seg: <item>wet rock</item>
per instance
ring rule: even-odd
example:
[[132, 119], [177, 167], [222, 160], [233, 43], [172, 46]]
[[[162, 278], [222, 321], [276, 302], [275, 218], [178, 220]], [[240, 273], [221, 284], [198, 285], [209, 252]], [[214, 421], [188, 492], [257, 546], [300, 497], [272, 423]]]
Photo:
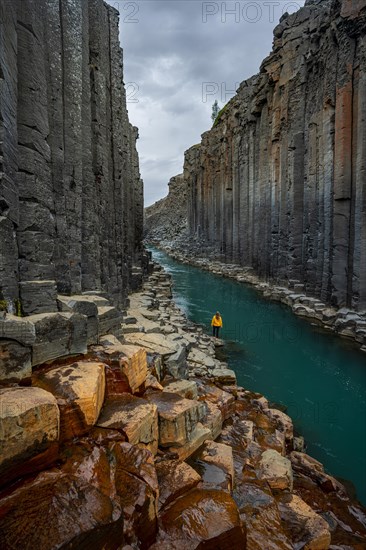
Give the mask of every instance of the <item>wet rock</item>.
[[193, 430], [190, 434], [189, 438], [182, 447], [178, 447], [172, 446], [169, 450], [174, 453], [176, 457], [183, 461], [190, 457], [193, 453], [197, 451], [205, 441], [212, 439], [212, 434], [210, 428], [206, 427], [202, 423], [198, 422]]
[[152, 403], [140, 398], [127, 394], [122, 394], [121, 396], [108, 399], [105, 403], [97, 423], [98, 426], [104, 428], [114, 428], [122, 431], [127, 436], [129, 443], [142, 448], [146, 448], [156, 455], [158, 444], [158, 420], [157, 407]]
[[291, 462], [293, 470], [298, 475], [302, 475], [307, 476], [314, 480], [326, 492], [331, 492], [335, 491], [345, 495], [346, 493], [344, 486], [333, 477], [324, 472], [324, 467], [320, 462], [306, 454], [305, 453], [293, 451], [290, 455]]
[[31, 348], [22, 345], [14, 340], [0, 340], [0, 382], [18, 382], [30, 379], [32, 373], [31, 358]]
[[275, 420], [277, 425], [281, 431], [285, 434], [286, 444], [292, 444], [293, 440], [293, 423], [291, 418], [287, 414], [277, 409], [268, 408], [265, 412], [269, 417], [270, 419]]
[[293, 475], [290, 460], [282, 456], [275, 450], [270, 449], [263, 452], [260, 464], [260, 471], [259, 475], [260, 479], [265, 479], [268, 483], [273, 491], [292, 490], [293, 486]]
[[[56, 470], [38, 474], [35, 480], [26, 483], [2, 499], [2, 512], [0, 516], [0, 541], [2, 548], [23, 548], [27, 550], [38, 548], [49, 550], [62, 547], [67, 549], [88, 547], [113, 549], [124, 542], [122, 511], [112, 499], [100, 489], [74, 475], [68, 475]], [[35, 529], [34, 522], [29, 518], [36, 518], [37, 528]]]
[[210, 490], [202, 490], [196, 489], [184, 495], [170, 506], [168, 510], [161, 515], [162, 530], [159, 536], [163, 542], [164, 539], [189, 541], [192, 549], [223, 550], [229, 548], [246, 548], [245, 537], [237, 508], [234, 501], [227, 493]]
[[95, 425], [103, 404], [105, 392], [105, 365], [101, 363], [83, 362], [78, 362], [67, 366], [55, 368], [46, 372], [34, 375], [33, 380], [33, 385], [40, 387], [49, 392], [55, 396], [60, 410], [60, 437], [63, 439], [71, 439], [84, 433], [91, 427]]
[[319, 515], [312, 510], [301, 498], [294, 494], [290, 495], [285, 495], [281, 497], [278, 503], [281, 518], [285, 531], [295, 547], [304, 548], [304, 550], [326, 550], [330, 547], [331, 537], [328, 523]]
[[182, 495], [195, 487], [201, 479], [201, 476], [190, 466], [184, 462], [172, 461], [164, 461], [156, 464], [156, 469], [159, 485], [159, 507], [162, 508], [175, 500]]
[[194, 400], [181, 398], [179, 395], [162, 392], [163, 393], [150, 395], [148, 398], [150, 403], [156, 405], [159, 416], [159, 444], [163, 447], [180, 447], [184, 446], [191, 436], [198, 422], [202, 420], [206, 413], [206, 408], [204, 404]]
[[235, 397], [229, 393], [224, 391], [216, 386], [215, 385], [201, 384], [199, 386], [199, 394], [203, 397], [206, 402], [209, 401], [213, 403], [218, 406], [223, 416], [223, 419], [226, 420], [231, 417], [234, 411], [235, 405]]
[[247, 548], [251, 550], [293, 550], [293, 546], [290, 539], [287, 536], [284, 531], [276, 500], [273, 496], [266, 482], [253, 480], [249, 482], [241, 482], [236, 485], [234, 492], [233, 497], [238, 507], [242, 520], [245, 524], [247, 529]]
[[158, 499], [159, 492], [157, 476], [152, 455], [145, 449], [140, 449], [127, 443], [115, 443], [110, 447], [110, 451], [115, 457], [115, 484], [117, 495], [120, 497], [124, 515], [124, 533], [125, 541], [136, 547], [147, 550], [155, 540], [158, 527], [157, 519]]
[[[49, 460], [46, 452], [48, 448], [52, 449], [59, 438], [59, 411], [55, 397], [50, 393], [40, 388], [33, 387], [27, 388], [13, 388], [0, 389], [0, 483], [5, 481], [9, 482], [20, 471], [31, 471], [38, 466], [35, 457], [44, 454], [40, 458], [41, 462]], [[51, 452], [53, 460], [55, 458]]]
[[[229, 492], [233, 489], [234, 483], [234, 473], [233, 452], [230, 446], [212, 441], [206, 441], [203, 445], [196, 457], [195, 461], [206, 466], [205, 471], [201, 474], [206, 488], [220, 488]], [[219, 475], [219, 479], [215, 479], [215, 475], [214, 471], [210, 476], [210, 467], [214, 466], [215, 469], [219, 469], [224, 475], [224, 479]]]

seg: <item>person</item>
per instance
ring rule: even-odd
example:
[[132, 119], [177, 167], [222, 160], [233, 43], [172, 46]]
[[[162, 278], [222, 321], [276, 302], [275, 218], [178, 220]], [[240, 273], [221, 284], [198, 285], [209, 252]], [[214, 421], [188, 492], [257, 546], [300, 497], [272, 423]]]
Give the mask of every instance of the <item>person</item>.
[[217, 338], [219, 337], [219, 331], [221, 327], [222, 329], [223, 324], [221, 314], [217, 311], [215, 315], [213, 316], [212, 320], [211, 325], [213, 328], [213, 336]]

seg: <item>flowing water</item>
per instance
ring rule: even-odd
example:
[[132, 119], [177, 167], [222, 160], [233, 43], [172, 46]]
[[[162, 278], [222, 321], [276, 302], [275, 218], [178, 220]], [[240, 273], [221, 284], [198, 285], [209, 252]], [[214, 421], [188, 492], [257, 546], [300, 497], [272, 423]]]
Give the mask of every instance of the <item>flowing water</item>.
[[253, 288], [177, 262], [160, 251], [153, 249], [153, 256], [173, 277], [174, 299], [192, 321], [204, 325], [206, 330], [210, 332], [210, 320], [217, 309], [222, 314], [224, 326], [221, 336], [225, 341], [224, 353], [230, 367], [236, 372], [238, 384], [263, 394], [272, 401], [287, 407], [287, 413], [294, 419], [295, 428], [306, 440], [308, 453], [322, 462], [332, 475], [351, 481], [356, 488], [358, 498], [366, 505], [366, 355], [349, 342], [326, 332], [295, 316], [287, 306], [267, 301]]

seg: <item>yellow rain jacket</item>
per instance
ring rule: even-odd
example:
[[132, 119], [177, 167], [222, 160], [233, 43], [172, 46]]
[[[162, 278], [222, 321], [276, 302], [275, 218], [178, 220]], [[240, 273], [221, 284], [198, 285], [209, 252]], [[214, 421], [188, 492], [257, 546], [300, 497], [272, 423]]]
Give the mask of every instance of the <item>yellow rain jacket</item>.
[[220, 327], [224, 326], [223, 325], [221, 315], [218, 319], [215, 314], [212, 319], [211, 326]]

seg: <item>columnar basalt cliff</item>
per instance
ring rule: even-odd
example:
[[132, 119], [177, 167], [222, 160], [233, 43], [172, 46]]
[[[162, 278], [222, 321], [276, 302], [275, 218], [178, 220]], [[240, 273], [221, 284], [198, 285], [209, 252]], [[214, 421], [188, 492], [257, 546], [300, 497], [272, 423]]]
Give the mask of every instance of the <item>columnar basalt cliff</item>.
[[366, 308], [366, 96], [366, 0], [308, 0], [305, 6], [293, 15], [284, 16], [274, 31], [274, 50], [263, 63], [259, 74], [242, 83], [236, 95], [219, 115], [213, 129], [202, 136], [202, 143], [186, 152], [184, 173], [188, 188], [188, 219], [190, 234], [210, 245], [217, 243], [222, 259], [253, 268], [259, 276], [283, 285], [294, 282], [304, 285], [308, 294], [336, 307], [347, 306], [360, 311]]
[[0, 290], [8, 304], [19, 298], [24, 315], [57, 311], [56, 294], [68, 295], [91, 291], [105, 291], [115, 305], [125, 305], [134, 265], [140, 268], [143, 208], [143, 192], [135, 144], [138, 134], [128, 119], [122, 69], [122, 53], [118, 42], [118, 12], [100, 0], [0, 0], [0, 13]]
[[156, 242], [161, 243], [162, 240], [170, 240], [175, 239], [186, 233], [187, 227], [187, 186], [184, 180], [183, 173], [171, 178], [169, 184], [169, 192], [167, 196], [145, 209], [144, 230], [144, 236], [150, 242]]

